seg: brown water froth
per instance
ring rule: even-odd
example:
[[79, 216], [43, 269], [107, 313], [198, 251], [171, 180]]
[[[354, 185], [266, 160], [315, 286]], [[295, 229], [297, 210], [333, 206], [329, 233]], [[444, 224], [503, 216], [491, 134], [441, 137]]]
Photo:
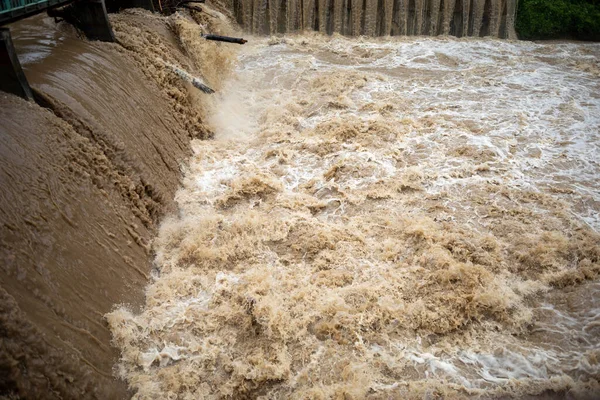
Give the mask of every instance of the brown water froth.
[[600, 271], [598, 177], [599, 82], [596, 75], [581, 65], [598, 65], [598, 45], [521, 43], [468, 39], [349, 39], [308, 34], [269, 40], [256, 38], [244, 49], [236, 73], [217, 99], [211, 120], [217, 139], [194, 144], [195, 155], [186, 171], [182, 189], [177, 194], [179, 213], [163, 223], [154, 245], [157, 267], [141, 314], [122, 307], [106, 316], [122, 354], [117, 373], [136, 390], [136, 398], [343, 398], [518, 397], [551, 393], [590, 398], [599, 393], [597, 278]]
[[[139, 11], [111, 17], [119, 44], [85, 41], [68, 25], [43, 16], [25, 20], [10, 28], [27, 76], [44, 108], [7, 94], [0, 94], [0, 260], [0, 397], [41, 399], [124, 398], [129, 394], [125, 385], [115, 379], [112, 369], [118, 353], [110, 345], [111, 336], [103, 317], [117, 302], [139, 306], [149, 275], [150, 242], [161, 214], [174, 210], [173, 194], [179, 185], [180, 164], [189, 154], [188, 143], [191, 137], [208, 137], [211, 133], [203, 123], [199, 95], [172, 72], [154, 62], [158, 56], [201, 77], [203, 68], [194, 58], [199, 46], [217, 62], [216, 46], [198, 38], [194, 43], [189, 32], [199, 33], [199, 27], [191, 18], [180, 15], [166, 18]], [[217, 86], [208, 73], [205, 80]]]

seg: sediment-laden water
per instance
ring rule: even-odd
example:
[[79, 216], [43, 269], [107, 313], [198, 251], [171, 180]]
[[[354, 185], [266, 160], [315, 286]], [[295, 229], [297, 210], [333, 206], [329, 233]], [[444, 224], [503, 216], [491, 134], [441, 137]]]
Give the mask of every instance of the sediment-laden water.
[[[189, 157], [189, 140], [212, 135], [204, 123], [197, 91], [165, 65], [176, 65], [218, 89], [210, 74], [217, 67], [221, 73], [230, 58], [226, 50], [199, 37], [200, 26], [192, 20], [169, 20], [158, 15], [138, 10], [109, 16], [119, 43], [89, 42], [71, 26], [41, 14], [9, 26], [25, 74], [42, 106], [0, 91], [0, 399], [122, 399], [128, 397], [127, 384], [115, 381], [112, 368], [120, 353], [110, 346], [111, 334], [103, 318], [119, 302], [135, 306], [144, 302], [144, 289], [149, 280], [151, 249], [148, 244], [155, 235], [160, 217], [177, 209], [173, 197], [180, 184], [180, 164]], [[210, 55], [210, 69], [203, 70], [197, 54]]]
[[600, 394], [600, 319], [598, 273], [600, 269], [600, 200], [599, 183], [600, 88], [599, 45], [517, 42], [483, 39], [428, 38], [358, 39], [309, 34], [272, 39], [255, 37], [241, 50], [234, 74], [209, 106], [215, 140], [193, 142], [194, 153], [176, 198], [180, 211], [163, 223], [155, 243], [155, 270], [143, 312], [137, 314], [123, 307], [106, 316], [122, 355], [116, 371], [143, 398], [417, 398], [558, 394], [584, 398]]

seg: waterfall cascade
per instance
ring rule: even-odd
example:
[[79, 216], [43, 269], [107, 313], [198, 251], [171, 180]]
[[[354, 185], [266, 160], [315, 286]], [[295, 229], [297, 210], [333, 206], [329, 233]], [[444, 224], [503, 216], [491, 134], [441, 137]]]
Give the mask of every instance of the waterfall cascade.
[[331, 34], [335, 32], [346, 35], [386, 36], [391, 35], [420, 35], [489, 36], [516, 39], [514, 25], [518, 0], [228, 0], [238, 22], [249, 31], [258, 34], [270, 34], [308, 30], [313, 30]]

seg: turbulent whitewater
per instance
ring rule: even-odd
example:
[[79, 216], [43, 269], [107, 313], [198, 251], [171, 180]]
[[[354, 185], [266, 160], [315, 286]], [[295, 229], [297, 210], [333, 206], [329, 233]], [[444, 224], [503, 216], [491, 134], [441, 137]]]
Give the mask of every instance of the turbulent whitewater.
[[600, 267], [600, 161], [600, 46], [596, 44], [541, 44], [470, 38], [350, 38], [313, 33], [279, 38], [254, 38], [240, 51], [233, 75], [206, 106], [215, 140], [193, 142], [194, 152], [176, 198], [180, 212], [164, 222], [153, 247], [156, 254], [154, 275], [141, 313], [122, 307], [106, 316], [122, 357], [115, 370], [136, 392], [136, 398], [297, 398], [411, 398], [538, 395], [547, 391], [591, 398], [600, 391], [600, 286], [596, 281]]
[[248, 30], [258, 34], [290, 32], [302, 30], [314, 30], [323, 33], [337, 33], [356, 36], [422, 35], [487, 36], [506, 38], [516, 38], [515, 23], [517, 0], [225, 0], [238, 22]]

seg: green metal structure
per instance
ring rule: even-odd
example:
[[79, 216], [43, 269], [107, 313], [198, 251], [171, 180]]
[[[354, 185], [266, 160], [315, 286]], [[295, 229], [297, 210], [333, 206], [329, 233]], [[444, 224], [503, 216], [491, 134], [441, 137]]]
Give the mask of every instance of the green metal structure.
[[4, 25], [49, 9], [55, 7], [67, 4], [74, 0], [0, 0], [0, 25]]

